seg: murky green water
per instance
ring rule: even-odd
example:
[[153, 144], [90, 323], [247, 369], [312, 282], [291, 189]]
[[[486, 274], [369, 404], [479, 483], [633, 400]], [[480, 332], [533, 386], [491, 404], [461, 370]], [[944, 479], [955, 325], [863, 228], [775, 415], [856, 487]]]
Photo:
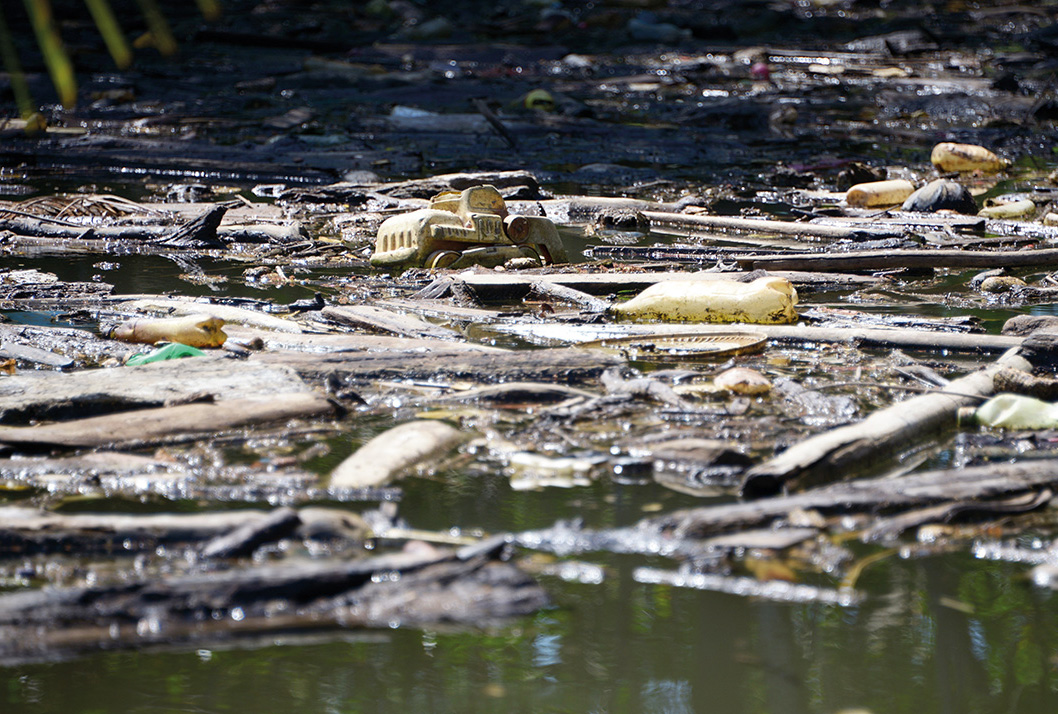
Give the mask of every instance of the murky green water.
[[69, 662], [0, 669], [0, 701], [5, 712], [292, 712], [767, 712], [772, 713], [835, 712], [847, 707], [894, 713], [953, 712], [1053, 712], [1058, 702], [1055, 660], [1058, 637], [1058, 600], [1027, 586], [1021, 567], [949, 557], [906, 562], [895, 558], [867, 572], [871, 597], [860, 608], [778, 604], [728, 595], [633, 583], [627, 562], [613, 561], [610, 576], [602, 585], [570, 584], [547, 580], [556, 608], [502, 627], [459, 632], [400, 630], [339, 635], [322, 642], [274, 637], [234, 649], [104, 653]]

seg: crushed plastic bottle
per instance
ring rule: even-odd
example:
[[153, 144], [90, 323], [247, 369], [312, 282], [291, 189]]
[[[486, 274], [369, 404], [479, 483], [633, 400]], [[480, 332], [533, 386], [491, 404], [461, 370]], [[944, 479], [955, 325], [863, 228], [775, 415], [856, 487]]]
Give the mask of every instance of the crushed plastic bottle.
[[1029, 396], [1006, 393], [1002, 393], [991, 398], [974, 411], [974, 421], [984, 426], [1011, 429], [1041, 429], [1058, 428], [1058, 403], [1050, 403]]
[[179, 343], [170, 343], [149, 353], [139, 353], [132, 356], [125, 363], [130, 366], [136, 366], [158, 362], [188, 357], [205, 355], [206, 353], [194, 347]]
[[174, 342], [200, 348], [221, 347], [228, 337], [222, 330], [225, 323], [222, 319], [208, 315], [190, 315], [190, 316], [152, 320], [133, 320], [122, 324], [107, 332], [108, 337], [132, 343], [155, 344], [162, 342]]
[[915, 187], [911, 182], [905, 179], [888, 180], [858, 184], [850, 187], [846, 193], [846, 203], [850, 206], [864, 207], [896, 205], [903, 204], [914, 191]]
[[988, 149], [977, 145], [943, 142], [935, 145], [931, 153], [931, 161], [939, 170], [947, 172], [970, 172], [974, 171], [991, 172], [999, 171], [1009, 166], [1010, 162], [1000, 158]]
[[644, 320], [726, 323], [739, 322], [758, 324], [778, 324], [795, 322], [798, 317], [795, 307], [798, 300], [796, 290], [788, 280], [773, 276], [766, 276], [748, 283], [726, 280], [676, 280], [657, 283], [649, 287], [631, 300], [613, 307], [612, 311], [620, 317]]

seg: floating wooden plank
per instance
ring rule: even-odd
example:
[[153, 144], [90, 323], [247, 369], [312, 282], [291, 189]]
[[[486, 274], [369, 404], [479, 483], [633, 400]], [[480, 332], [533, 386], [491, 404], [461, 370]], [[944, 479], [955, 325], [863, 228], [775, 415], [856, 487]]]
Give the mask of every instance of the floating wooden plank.
[[743, 233], [756, 233], [830, 239], [871, 240], [904, 236], [904, 227], [866, 227], [858, 225], [842, 226], [800, 222], [694, 214], [680, 214], [651, 211], [642, 211], [643, 217], [649, 220], [651, 232], [674, 233], [678, 235], [691, 235], [708, 231], [731, 231]]
[[504, 350], [492, 346], [461, 341], [348, 333], [324, 334], [300, 333], [284, 333], [227, 324], [224, 329], [229, 336], [229, 343], [234, 342], [250, 345], [259, 344], [267, 350], [278, 351], [299, 351], [316, 353], [335, 352], [385, 351], [393, 352], [424, 351], [438, 351], [500, 352]]
[[399, 336], [416, 338], [425, 337], [439, 339], [454, 339], [460, 336], [458, 332], [429, 322], [421, 318], [402, 314], [398, 312], [371, 305], [352, 305], [348, 306], [328, 306], [323, 308], [322, 313], [325, 318], [341, 324]]
[[284, 420], [335, 415], [336, 407], [328, 399], [313, 393], [297, 392], [289, 394], [277, 393], [262, 397], [128, 411], [76, 420], [23, 427], [19, 426], [0, 427], [0, 444], [15, 448], [38, 447], [129, 447], [164, 443], [172, 439], [199, 436], [219, 431]]
[[307, 392], [311, 391], [296, 373], [284, 367], [242, 362], [211, 355], [130, 367], [105, 368], [70, 373], [44, 372], [27, 372], [5, 377], [0, 382], [0, 423], [24, 423], [33, 419], [58, 419], [103, 414], [121, 410], [160, 406], [206, 396], [221, 400], [255, 397], [261, 394]]
[[[394, 621], [405, 625], [458, 622], [476, 625], [497, 618], [527, 615], [549, 605], [547, 594], [538, 583], [514, 565], [497, 559], [505, 541], [497, 540], [452, 551], [428, 547], [409, 552], [354, 559], [284, 562], [226, 571], [163, 576], [82, 587], [30, 590], [0, 595], [0, 663], [22, 662], [100, 648], [140, 646], [149, 643], [225, 642], [238, 635], [358, 627], [391, 627]], [[157, 631], [137, 627], [138, 621], [159, 623]], [[277, 614], [276, 603], [288, 605]]]
[[[523, 274], [517, 275], [506, 273], [464, 271], [452, 274], [453, 278], [471, 287], [484, 300], [522, 300], [530, 291], [534, 283], [549, 283], [574, 289], [592, 295], [607, 295], [620, 292], [640, 291], [659, 282], [678, 280], [736, 280], [746, 274], [737, 272], [695, 272], [577, 273]], [[794, 270], [796, 271], [769, 271], [770, 275], [785, 278], [799, 288], [817, 286], [859, 288], [877, 285], [882, 279], [874, 277]]]
[[251, 363], [289, 366], [304, 377], [322, 379], [332, 375], [358, 381], [417, 379], [467, 379], [484, 382], [505, 381], [533, 381], [550, 380], [573, 383], [595, 378], [607, 368], [624, 363], [620, 358], [591, 351], [568, 348], [478, 353], [463, 350], [437, 351], [431, 353], [343, 353], [311, 354], [288, 352], [276, 352], [252, 355]]
[[908, 249], [880, 251], [855, 251], [836, 253], [746, 255], [733, 257], [734, 261], [745, 270], [762, 269], [772, 271], [788, 270], [841, 271], [937, 268], [1010, 268], [1029, 267], [1040, 268], [1058, 265], [1058, 249], [1047, 249], [1004, 251], [983, 251]]
[[[877, 512], [897, 508], [921, 508], [941, 504], [962, 503], [962, 510], [973, 510], [970, 501], [1011, 497], [1058, 485], [1058, 459], [1041, 459], [1012, 464], [1003, 463], [964, 468], [921, 472], [895, 478], [887, 477], [855, 480], [832, 484], [791, 495], [764, 498], [748, 502], [687, 509], [642, 521], [638, 527], [662, 532], [673, 538], [705, 538], [739, 529], [763, 527], [795, 511], [818, 510], [833, 512]], [[984, 502], [981, 509], [990, 510], [989, 504]]]
[[494, 331], [513, 334], [530, 339], [576, 343], [641, 335], [672, 335], [728, 333], [735, 329], [762, 333], [773, 341], [788, 344], [826, 344], [847, 343], [866, 348], [888, 349], [892, 348], [989, 354], [1001, 353], [1022, 345], [1025, 338], [1005, 335], [973, 334], [902, 328], [819, 328], [800, 325], [696, 324], [653, 323], [645, 324], [565, 324], [543, 323], [510, 323], [491, 326]]

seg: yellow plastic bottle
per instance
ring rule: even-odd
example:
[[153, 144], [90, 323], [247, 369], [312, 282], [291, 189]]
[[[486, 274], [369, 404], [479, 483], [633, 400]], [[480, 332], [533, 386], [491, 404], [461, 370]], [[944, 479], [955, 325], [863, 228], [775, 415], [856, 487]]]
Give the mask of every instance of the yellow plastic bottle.
[[614, 306], [611, 310], [618, 316], [629, 319], [640, 320], [723, 323], [740, 322], [759, 324], [778, 324], [795, 322], [798, 317], [795, 307], [798, 300], [796, 291], [789, 281], [781, 277], [767, 276], [748, 283], [726, 280], [677, 280], [661, 282], [651, 286], [627, 302]]

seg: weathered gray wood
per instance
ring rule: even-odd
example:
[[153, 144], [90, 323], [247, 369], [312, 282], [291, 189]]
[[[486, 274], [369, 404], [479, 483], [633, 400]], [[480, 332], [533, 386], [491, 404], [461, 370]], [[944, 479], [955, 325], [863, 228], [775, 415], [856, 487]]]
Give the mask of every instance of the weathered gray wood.
[[278, 332], [236, 325], [225, 325], [224, 330], [229, 336], [229, 341], [250, 345], [259, 345], [266, 350], [283, 351], [299, 351], [315, 353], [334, 352], [387, 351], [392, 352], [427, 351], [437, 351], [501, 352], [505, 350], [487, 345], [460, 341], [348, 333], [323, 334]]
[[287, 365], [304, 377], [320, 379], [332, 375], [363, 381], [386, 379], [428, 379], [432, 378], [469, 379], [485, 382], [502, 381], [531, 381], [552, 380], [572, 383], [594, 378], [608, 367], [624, 363], [619, 357], [586, 350], [557, 348], [553, 349], [480, 353], [461, 350], [403, 353], [342, 353], [310, 354], [290, 352], [274, 352], [250, 356], [251, 363]]
[[[465, 271], [452, 276], [457, 280], [466, 284], [480, 297], [487, 300], [521, 300], [528, 294], [535, 282], [543, 282], [564, 286], [593, 295], [607, 295], [619, 292], [640, 291], [659, 282], [678, 280], [737, 280], [746, 273], [693, 272], [581, 273], [519, 274], [486, 272], [472, 273]], [[799, 271], [769, 271], [769, 274], [787, 279], [797, 287], [832, 286], [839, 285], [849, 288], [876, 286], [882, 280], [876, 277]]]
[[283, 332], [298, 333], [303, 332], [303, 327], [297, 322], [254, 310], [187, 298], [182, 299], [161, 297], [139, 297], [129, 300], [127, 296], [112, 296], [117, 301], [126, 300], [117, 305], [117, 309], [125, 309], [137, 312], [145, 312], [149, 311], [174, 316], [198, 314], [206, 314], [223, 319], [227, 322]]
[[958, 408], [979, 403], [971, 394], [984, 398], [993, 394], [993, 377], [1001, 370], [1008, 367], [1028, 371], [1032, 366], [1011, 351], [989, 366], [953, 381], [942, 390], [917, 396], [873, 413], [860, 422], [827, 431], [805, 440], [746, 472], [742, 486], [743, 493], [755, 495], [773, 493], [792, 481], [805, 483], [842, 478], [876, 467], [893, 459], [903, 450], [955, 425]]
[[877, 227], [824, 225], [812, 223], [694, 214], [677, 214], [643, 210], [642, 215], [650, 221], [651, 231], [661, 233], [675, 232], [681, 235], [711, 231], [732, 231], [746, 233], [758, 233], [833, 239], [878, 239], [902, 236], [905, 231], [903, 227]]
[[[966, 511], [972, 509], [972, 501], [1008, 497], [1058, 485], [1058, 460], [1046, 459], [943, 470], [921, 472], [895, 478], [884, 477], [841, 482], [787, 496], [764, 498], [748, 502], [687, 509], [642, 521], [636, 528], [661, 532], [672, 538], [701, 538], [738, 529], [762, 527], [793, 512], [813, 509], [831, 512], [879, 512], [884, 509], [917, 507], [922, 508], [941, 504], [964, 503]], [[984, 502], [983, 509], [988, 510], [990, 505]]]
[[321, 311], [324, 317], [340, 324], [353, 326], [359, 328], [401, 336], [417, 338], [424, 337], [439, 339], [454, 339], [460, 336], [458, 332], [432, 323], [415, 316], [406, 315], [372, 305], [351, 305], [347, 306], [327, 306]]
[[532, 281], [530, 292], [532, 298], [564, 301], [578, 306], [587, 311], [603, 313], [607, 311], [612, 305], [610, 301], [598, 298], [582, 291], [552, 282], [541, 280]]
[[295, 372], [279, 365], [270, 366], [209, 355], [134, 367], [125, 366], [68, 373], [28, 372], [5, 377], [0, 382], [0, 423], [23, 423], [31, 419], [58, 419], [99, 414], [131, 408], [157, 407], [206, 394], [223, 401], [272, 393], [308, 393], [310, 389]]
[[[195, 513], [120, 514], [116, 513], [54, 513], [31, 508], [8, 506], [0, 508], [0, 556], [73, 551], [79, 553], [118, 552], [133, 553], [153, 549], [159, 545], [199, 542], [227, 538], [237, 533], [256, 532], [269, 528], [270, 523], [289, 521], [288, 509], [266, 511], [242, 509]], [[312, 533], [324, 530], [331, 534], [338, 533], [349, 540], [358, 540], [364, 536], [368, 526], [359, 515], [343, 509], [309, 507], [294, 512], [298, 521]]]
[[[141, 646], [146, 642], [222, 642], [238, 634], [344, 627], [389, 627], [394, 620], [406, 625], [448, 622], [479, 623], [498, 618], [526, 615], [548, 605], [548, 597], [539, 584], [511, 563], [497, 561], [495, 546], [485, 552], [440, 550], [429, 547], [410, 552], [364, 558], [291, 562], [227, 571], [170, 576], [95, 586], [25, 591], [0, 595], [0, 663], [8, 664], [103, 647]], [[279, 601], [287, 606], [281, 615], [274, 610]], [[138, 623], [153, 623], [158, 627], [138, 628]]]
[[1024, 338], [1004, 335], [970, 334], [900, 328], [820, 328], [797, 325], [773, 325], [725, 324], [721, 325], [652, 323], [648, 324], [577, 325], [561, 324], [515, 324], [494, 326], [495, 330], [530, 337], [573, 343], [640, 335], [674, 335], [722, 333], [742, 329], [763, 334], [773, 341], [789, 344], [815, 344], [844, 343], [855, 344], [865, 348], [891, 348], [978, 353], [982, 354], [1001, 353], [1022, 345]]
[[214, 403], [200, 403], [132, 411], [27, 427], [12, 426], [0, 427], [0, 444], [14, 447], [53, 446], [65, 447], [140, 446], [164, 442], [172, 438], [199, 435], [257, 424], [300, 418], [324, 416], [336, 413], [335, 407], [328, 399], [313, 393], [297, 392], [289, 394], [271, 394], [265, 397], [227, 400]]
[[960, 268], [1035, 267], [1039, 268], [1058, 265], [1058, 249], [1043, 249], [1008, 251], [983, 251], [904, 249], [888, 251], [854, 251], [838, 253], [747, 255], [733, 257], [739, 266], [745, 270], [762, 269], [771, 271], [786, 270], [843, 271], [896, 269], [903, 268]]

